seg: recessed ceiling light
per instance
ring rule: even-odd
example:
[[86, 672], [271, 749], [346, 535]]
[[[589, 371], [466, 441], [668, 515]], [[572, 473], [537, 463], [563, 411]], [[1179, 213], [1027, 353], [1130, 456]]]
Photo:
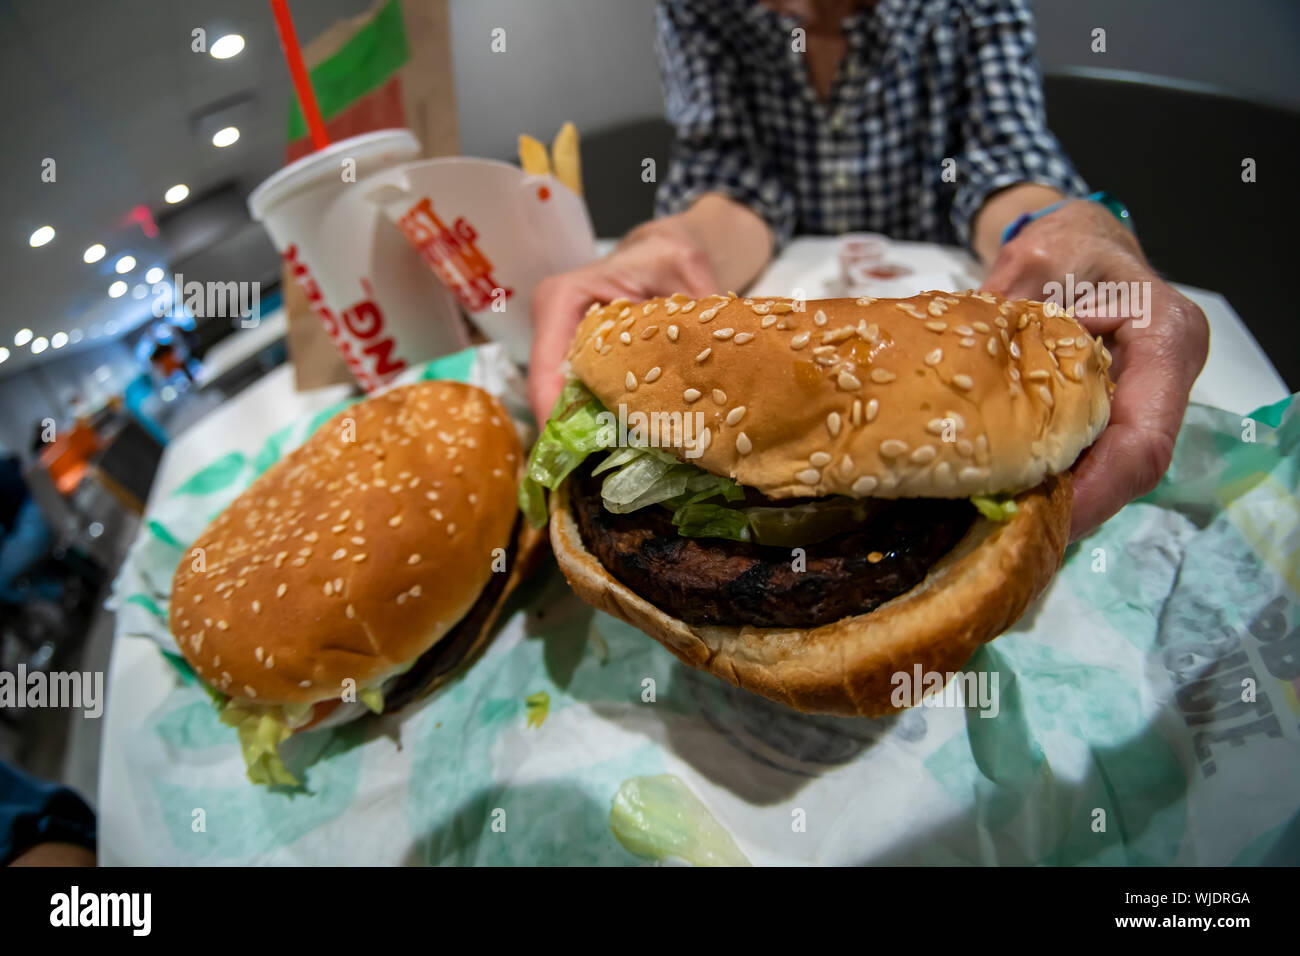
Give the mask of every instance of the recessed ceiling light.
[[134, 257], [130, 255], [125, 255], [118, 259], [115, 265], [115, 271], [120, 274], [124, 274], [130, 272], [136, 266], [136, 261]]
[[[238, 140], [240, 135], [239, 131], [236, 127], [230, 126], [217, 131], [213, 136], [212, 141], [213, 145], [220, 148], [230, 146]], [[40, 243], [33, 242], [33, 246]], [[51, 236], [54, 234], [51, 229]]]
[[39, 354], [46, 350], [49, 344], [46, 338], [42, 336], [33, 340], [31, 344], [31, 350], [33, 354]]
[[108, 292], [109, 298], [117, 298], [125, 294], [128, 287], [126, 282], [119, 280], [112, 283], [109, 288]]
[[0, 363], [2, 363], [8, 359], [10, 353], [8, 348], [0, 346]]
[[184, 200], [189, 194], [189, 187], [184, 184], [177, 184], [166, 190], [164, 197], [165, 201], [170, 204], [178, 203]]
[[211, 46], [209, 52], [212, 57], [218, 59], [226, 59], [236, 56], [244, 49], [245, 43], [244, 38], [238, 34], [227, 34], [217, 39]]
[[35, 230], [30, 236], [29, 241], [30, 246], [34, 248], [42, 246], [48, 243], [55, 237], [55, 231], [53, 227], [46, 225]]
[[84, 338], [84, 334], [80, 328], [74, 328], [69, 334], [69, 340], [71, 344], [75, 344], [79, 342]]
[[152, 285], [162, 281], [165, 275], [164, 270], [160, 267], [153, 267], [146, 272], [145, 277], [146, 281]]
[[60, 349], [68, 343], [68, 335], [61, 331], [54, 333], [50, 340], [50, 346], [54, 349]]
[[13, 340], [16, 347], [23, 347], [33, 339], [33, 332], [28, 328], [23, 328], [16, 333]]
[[103, 244], [97, 243], [87, 248], [83, 254], [83, 261], [88, 264], [95, 263], [104, 257], [106, 253], [106, 248]]
[[137, 284], [132, 291], [133, 298], [138, 300], [144, 298], [148, 293], [148, 287], [143, 284]]

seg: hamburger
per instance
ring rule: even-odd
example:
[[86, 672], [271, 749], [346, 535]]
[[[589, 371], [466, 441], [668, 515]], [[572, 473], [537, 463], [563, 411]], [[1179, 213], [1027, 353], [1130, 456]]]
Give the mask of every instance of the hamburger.
[[927, 292], [910, 298], [807, 301], [715, 295], [695, 301], [683, 295], [593, 306], [578, 327], [569, 357], [571, 375], [533, 452], [519, 496], [531, 522], [546, 522], [559, 566], [578, 596], [660, 641], [683, 662], [802, 712], [875, 716], [901, 708], [892, 693], [898, 673], [953, 673], [979, 648], [1014, 623], [1056, 572], [1067, 544], [1072, 498], [1070, 467], [1107, 424], [1110, 354], [1071, 317], [1046, 304], [977, 293]]
[[259, 784], [296, 785], [281, 756], [280, 745], [296, 732], [333, 726], [371, 712], [390, 712], [438, 687], [476, 654], [542, 535], [522, 522], [514, 501], [524, 462], [519, 438], [508, 413], [496, 398], [474, 386], [434, 380], [393, 389], [353, 405], [325, 422], [304, 444], [265, 471], [208, 526], [188, 551], [174, 575], [169, 614], [171, 630], [182, 654], [219, 706], [222, 720], [237, 729], [250, 780]]

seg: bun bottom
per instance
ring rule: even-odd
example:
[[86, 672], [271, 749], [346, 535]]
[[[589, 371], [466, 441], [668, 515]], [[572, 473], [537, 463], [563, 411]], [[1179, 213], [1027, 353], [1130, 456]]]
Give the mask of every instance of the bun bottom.
[[551, 498], [550, 538], [560, 569], [576, 593], [589, 604], [631, 624], [662, 643], [684, 663], [709, 672], [737, 686], [802, 712], [846, 716], [879, 716], [902, 709], [891, 702], [897, 673], [912, 674], [918, 663], [925, 673], [949, 674], [960, 669], [982, 643], [990, 641], [1009, 628], [1044, 589], [1060, 565], [1068, 539], [1072, 498], [1072, 478], [1065, 472], [1016, 497], [1018, 512], [1003, 524], [979, 518], [957, 545], [934, 565], [920, 584], [867, 614], [852, 616], [810, 629], [690, 625], [665, 613], [615, 579], [585, 546], [570, 507], [567, 482]]

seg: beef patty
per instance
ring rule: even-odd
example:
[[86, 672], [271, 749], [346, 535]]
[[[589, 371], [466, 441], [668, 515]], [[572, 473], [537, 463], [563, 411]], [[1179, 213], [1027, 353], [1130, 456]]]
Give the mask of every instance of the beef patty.
[[885, 504], [862, 522], [831, 538], [806, 546], [806, 568], [796, 572], [790, 549], [714, 538], [680, 537], [666, 508], [653, 505], [628, 514], [615, 514], [604, 509], [599, 491], [603, 477], [590, 474], [595, 462], [588, 462], [570, 478], [570, 503], [585, 546], [616, 579], [665, 612], [689, 624], [808, 628], [869, 611], [918, 585], [932, 566], [962, 538], [977, 514], [966, 499], [903, 499]]

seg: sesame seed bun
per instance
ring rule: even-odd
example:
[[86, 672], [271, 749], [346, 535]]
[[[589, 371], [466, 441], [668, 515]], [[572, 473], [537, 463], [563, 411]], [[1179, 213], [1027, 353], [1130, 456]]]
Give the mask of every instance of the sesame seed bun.
[[867, 614], [850, 616], [819, 627], [803, 629], [692, 625], [673, 617], [616, 580], [586, 548], [570, 507], [567, 482], [551, 499], [550, 537], [558, 564], [574, 591], [587, 603], [625, 621], [661, 642], [687, 665], [707, 671], [735, 685], [801, 711], [848, 716], [877, 716], [900, 709], [892, 700], [895, 673], [911, 674], [918, 663], [924, 672], [948, 674], [961, 668], [977, 648], [1011, 626], [1044, 588], [1058, 567], [1068, 540], [1073, 481], [1067, 472], [1017, 496], [1018, 512], [1005, 524], [979, 518], [959, 543], [932, 567], [922, 583]]
[[510, 545], [517, 514], [515, 491], [524, 464], [520, 442], [508, 413], [492, 395], [466, 384], [437, 381], [396, 388], [348, 408], [325, 423], [305, 444], [271, 467], [214, 520], [187, 552], [175, 574], [170, 607], [171, 629], [184, 656], [204, 680], [228, 696], [264, 703], [311, 703], [338, 699], [345, 678], [359, 689], [374, 686], [403, 669], [442, 639], [475, 604]]
[[710, 296], [694, 301], [683, 295], [593, 308], [578, 326], [570, 356], [572, 370], [611, 411], [624, 404], [629, 413], [703, 413], [705, 452], [692, 463], [776, 498], [834, 495], [861, 497], [958, 497], [1022, 491], [1068, 469], [1107, 424], [1111, 386], [1107, 372], [1111, 356], [1073, 318], [1036, 302], [1003, 300], [989, 294], [928, 292], [905, 299], [832, 299], [799, 303], [792, 299]]

